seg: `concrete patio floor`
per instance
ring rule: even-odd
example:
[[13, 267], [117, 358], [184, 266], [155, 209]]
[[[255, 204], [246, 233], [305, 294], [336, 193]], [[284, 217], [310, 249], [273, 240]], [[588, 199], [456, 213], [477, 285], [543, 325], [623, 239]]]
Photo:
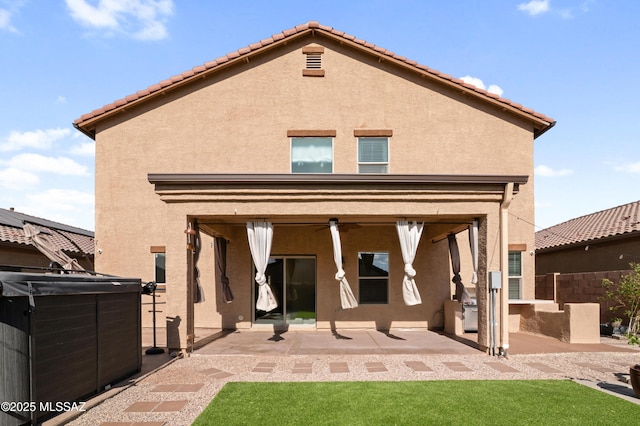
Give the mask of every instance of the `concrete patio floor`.
[[201, 355], [229, 355], [233, 354], [270, 355], [354, 355], [377, 354], [478, 354], [477, 349], [437, 333], [425, 331], [398, 331], [386, 332], [371, 330], [346, 330], [341, 332], [321, 331], [289, 331], [285, 332], [263, 331], [237, 331], [225, 333], [220, 337], [194, 352]]
[[[257, 355], [333, 355], [420, 354], [424, 355], [447, 354], [475, 354], [482, 353], [477, 344], [477, 336], [472, 333], [461, 336], [449, 336], [439, 332], [422, 330], [394, 330], [390, 332], [371, 330], [346, 330], [342, 331], [316, 330], [303, 331], [293, 330], [283, 332], [262, 330], [236, 330], [238, 331], [199, 332], [203, 340], [209, 340], [205, 345], [197, 344], [195, 353], [202, 355], [230, 355], [234, 354]], [[511, 333], [509, 354], [529, 354], [591, 352], [634, 352], [633, 348], [609, 338], [603, 338], [602, 343], [594, 344], [569, 344], [553, 338], [523, 333]]]

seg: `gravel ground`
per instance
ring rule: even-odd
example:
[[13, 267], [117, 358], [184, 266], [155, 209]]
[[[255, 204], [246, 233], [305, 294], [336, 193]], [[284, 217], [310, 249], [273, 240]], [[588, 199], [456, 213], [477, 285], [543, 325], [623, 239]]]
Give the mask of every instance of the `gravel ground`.
[[[623, 374], [628, 374], [629, 366], [640, 363], [640, 349], [633, 352], [560, 353], [527, 355], [512, 355], [507, 358], [491, 357], [485, 354], [461, 355], [300, 355], [291, 356], [213, 355], [195, 355], [175, 360], [86, 412], [69, 424], [74, 425], [97, 425], [104, 422], [162, 422], [167, 425], [190, 425], [227, 381], [257, 381], [270, 382], [293, 381], [386, 381], [443, 380], [576, 379], [595, 383], [604, 382], [621, 384], [620, 379]], [[139, 413], [123, 412], [133, 403], [143, 401], [170, 401], [187, 400], [186, 405], [178, 412], [161, 412]], [[197, 392], [152, 392], [158, 385], [181, 384], [204, 384]], [[415, 371], [407, 366], [406, 361], [421, 361], [433, 371]], [[331, 372], [331, 363], [346, 363], [350, 371], [342, 373]], [[446, 363], [460, 362], [471, 371], [461, 372], [452, 371]], [[513, 368], [518, 372], [500, 372], [486, 363], [495, 363]], [[540, 363], [560, 371], [551, 373], [534, 368], [530, 363]], [[374, 362], [382, 363], [387, 371], [370, 372], [367, 367]], [[270, 372], [251, 371], [260, 363], [273, 364]], [[294, 367], [304, 367], [311, 363], [311, 372], [294, 372]], [[617, 342], [607, 339], [606, 343], [626, 346], [625, 342]]]

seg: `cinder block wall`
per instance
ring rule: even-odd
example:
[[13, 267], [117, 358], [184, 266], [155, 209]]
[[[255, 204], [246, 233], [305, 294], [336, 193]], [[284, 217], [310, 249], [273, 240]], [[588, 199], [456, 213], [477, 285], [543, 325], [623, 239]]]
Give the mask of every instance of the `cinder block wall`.
[[609, 307], [614, 305], [609, 301], [602, 301], [605, 291], [602, 285], [603, 279], [608, 279], [614, 282], [618, 282], [622, 276], [629, 273], [628, 269], [617, 271], [592, 272], [580, 273], [554, 273], [543, 275], [537, 275], [535, 279], [535, 284], [536, 288], [535, 293], [536, 299], [547, 300], [553, 300], [558, 304], [560, 309], [563, 309], [565, 303], [600, 303], [600, 323], [608, 322], [613, 318], [617, 316], [623, 316], [622, 310], [613, 313], [609, 311]]

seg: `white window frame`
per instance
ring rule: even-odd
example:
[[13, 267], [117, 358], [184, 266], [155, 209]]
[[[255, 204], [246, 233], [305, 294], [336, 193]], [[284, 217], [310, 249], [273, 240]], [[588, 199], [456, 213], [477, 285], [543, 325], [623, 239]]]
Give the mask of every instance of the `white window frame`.
[[[520, 275], [512, 274], [510, 268], [508, 272], [508, 291], [510, 300], [522, 300], [522, 290], [523, 278], [522, 274], [523, 270], [523, 259], [522, 252], [513, 250], [509, 252], [509, 263], [511, 263], [511, 256], [516, 254], [519, 256], [520, 266]], [[512, 293], [512, 280], [517, 280], [518, 292], [518, 297], [511, 297]]]
[[[357, 165], [359, 174], [386, 174], [390, 173], [390, 163], [389, 159], [391, 154], [390, 153], [390, 144], [389, 137], [385, 136], [361, 136], [357, 138]], [[362, 139], [370, 139], [385, 140], [387, 145], [387, 160], [384, 162], [366, 162], [360, 161], [360, 143]], [[386, 171], [382, 172], [365, 172], [361, 171], [361, 166], [366, 166], [368, 165], [386, 166]]]
[[327, 174], [331, 174], [333, 173], [335, 157], [334, 152], [334, 138], [330, 136], [298, 136], [290, 138], [290, 154], [289, 158], [290, 168], [290, 173], [295, 174], [312, 174], [315, 172], [300, 172], [294, 171], [293, 151], [294, 147], [294, 141], [302, 139], [326, 139], [330, 141], [331, 145], [331, 170], [323, 173]]

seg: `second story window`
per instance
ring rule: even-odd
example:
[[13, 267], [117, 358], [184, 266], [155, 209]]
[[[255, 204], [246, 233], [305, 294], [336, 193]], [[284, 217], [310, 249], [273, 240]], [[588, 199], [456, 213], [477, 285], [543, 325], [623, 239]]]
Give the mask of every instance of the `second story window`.
[[358, 173], [388, 173], [389, 165], [389, 146], [387, 137], [358, 137]]
[[333, 173], [333, 139], [330, 137], [293, 137], [291, 140], [291, 173]]
[[166, 253], [154, 253], [155, 263], [155, 282], [158, 284], [166, 284]]

